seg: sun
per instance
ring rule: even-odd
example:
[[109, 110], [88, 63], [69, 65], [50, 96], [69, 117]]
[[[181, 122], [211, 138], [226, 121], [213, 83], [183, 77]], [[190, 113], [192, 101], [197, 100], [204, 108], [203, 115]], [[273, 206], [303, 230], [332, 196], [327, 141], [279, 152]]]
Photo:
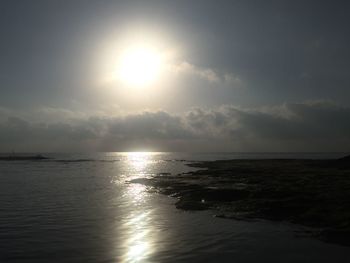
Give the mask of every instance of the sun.
[[162, 67], [162, 61], [161, 54], [154, 49], [150, 47], [142, 46], [137, 46], [124, 50], [121, 55], [119, 61], [117, 72], [118, 79], [125, 83], [129, 85], [136, 86], [145, 86], [150, 84], [154, 82], [158, 77]]

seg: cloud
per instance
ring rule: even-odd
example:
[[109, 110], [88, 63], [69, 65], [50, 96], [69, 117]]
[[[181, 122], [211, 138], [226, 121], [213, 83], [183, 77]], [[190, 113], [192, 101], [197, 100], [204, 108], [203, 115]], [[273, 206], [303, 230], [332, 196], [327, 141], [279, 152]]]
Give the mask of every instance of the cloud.
[[[228, 105], [215, 109], [207, 110], [196, 108], [182, 115], [171, 114], [164, 111], [146, 111], [114, 117], [102, 116], [79, 117], [65, 121], [29, 121], [19, 117], [10, 117], [0, 122], [0, 148], [6, 151], [65, 151], [120, 151], [143, 147], [154, 150], [185, 151], [348, 151], [350, 144], [350, 108], [341, 106], [332, 102], [322, 101], [313, 101], [301, 103], [288, 103], [272, 107], [267, 107], [255, 109], [237, 107]], [[67, 115], [71, 116], [72, 112]]]
[[183, 62], [181, 63], [173, 66], [173, 70], [177, 73], [180, 73], [193, 75], [209, 81], [212, 82], [219, 82], [220, 80], [219, 76], [211, 69], [202, 69], [198, 68], [191, 64], [187, 62]]
[[171, 65], [170, 69], [171, 71], [176, 73], [177, 74], [182, 74], [187, 75], [194, 76], [212, 83], [215, 83], [242, 84], [242, 80], [237, 76], [231, 73], [222, 73], [216, 70], [209, 68], [204, 68], [198, 67], [188, 62], [184, 61], [182, 62], [177, 64]]
[[136, 139], [140, 138], [155, 139], [185, 139], [189, 138], [193, 135], [187, 130], [183, 121], [180, 116], [172, 115], [163, 111], [149, 112], [151, 111], [146, 111], [138, 114], [132, 114], [122, 118], [115, 118], [110, 120], [109, 127], [109, 133], [124, 139]]

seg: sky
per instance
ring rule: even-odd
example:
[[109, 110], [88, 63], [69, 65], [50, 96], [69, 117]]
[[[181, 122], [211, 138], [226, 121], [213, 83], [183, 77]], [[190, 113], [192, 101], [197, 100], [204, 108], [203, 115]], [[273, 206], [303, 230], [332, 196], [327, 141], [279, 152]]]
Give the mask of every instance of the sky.
[[[146, 151], [220, 151], [257, 152], [334, 151], [348, 152], [350, 148], [350, 18], [347, 12], [350, 6], [346, 1], [252, 1], [176, 0], [108, 1], [0, 0], [0, 152], [12, 152]], [[121, 60], [130, 53], [135, 57], [128, 69], [128, 79], [120, 75], [124, 69]], [[135, 53], [135, 47], [145, 49], [153, 64], [142, 67], [142, 54]], [[157, 61], [156, 74], [151, 77], [149, 72]], [[142, 81], [136, 85], [130, 78]]]

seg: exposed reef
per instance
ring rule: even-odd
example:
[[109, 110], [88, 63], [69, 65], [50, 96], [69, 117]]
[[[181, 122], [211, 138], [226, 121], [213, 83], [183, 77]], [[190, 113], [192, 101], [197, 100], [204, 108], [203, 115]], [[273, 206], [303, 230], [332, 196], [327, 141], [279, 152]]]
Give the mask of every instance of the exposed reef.
[[218, 217], [246, 220], [261, 218], [270, 220], [285, 221], [299, 224], [314, 228], [313, 234], [322, 240], [349, 246], [350, 239], [350, 156], [335, 160], [233, 160], [191, 163], [192, 167], [203, 168], [198, 171], [176, 175], [159, 174], [151, 178], [132, 179], [131, 183], [139, 183], [147, 185], [153, 190], [178, 198], [175, 207], [185, 210], [204, 210], [211, 209]]

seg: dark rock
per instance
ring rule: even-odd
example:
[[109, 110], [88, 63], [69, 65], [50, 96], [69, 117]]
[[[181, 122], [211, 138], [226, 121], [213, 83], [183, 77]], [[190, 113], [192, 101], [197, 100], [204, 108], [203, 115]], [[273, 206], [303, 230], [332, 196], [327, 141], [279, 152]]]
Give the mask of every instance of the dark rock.
[[349, 165], [350, 156], [336, 160], [235, 160], [192, 163], [192, 167], [205, 168], [194, 172], [174, 176], [170, 175], [156, 175], [150, 179], [139, 179], [131, 182], [144, 184], [157, 189], [161, 193], [173, 196], [179, 199], [175, 206], [180, 209], [187, 210], [203, 210], [210, 209], [223, 218], [242, 219], [249, 220], [257, 218], [292, 222], [316, 229], [326, 229], [314, 235], [321, 239], [335, 243], [350, 245], [350, 231], [348, 225], [350, 221], [350, 169], [345, 168]]
[[206, 210], [209, 208], [206, 204], [205, 202], [192, 200], [184, 198], [180, 198], [175, 204], [176, 208], [184, 210]]

